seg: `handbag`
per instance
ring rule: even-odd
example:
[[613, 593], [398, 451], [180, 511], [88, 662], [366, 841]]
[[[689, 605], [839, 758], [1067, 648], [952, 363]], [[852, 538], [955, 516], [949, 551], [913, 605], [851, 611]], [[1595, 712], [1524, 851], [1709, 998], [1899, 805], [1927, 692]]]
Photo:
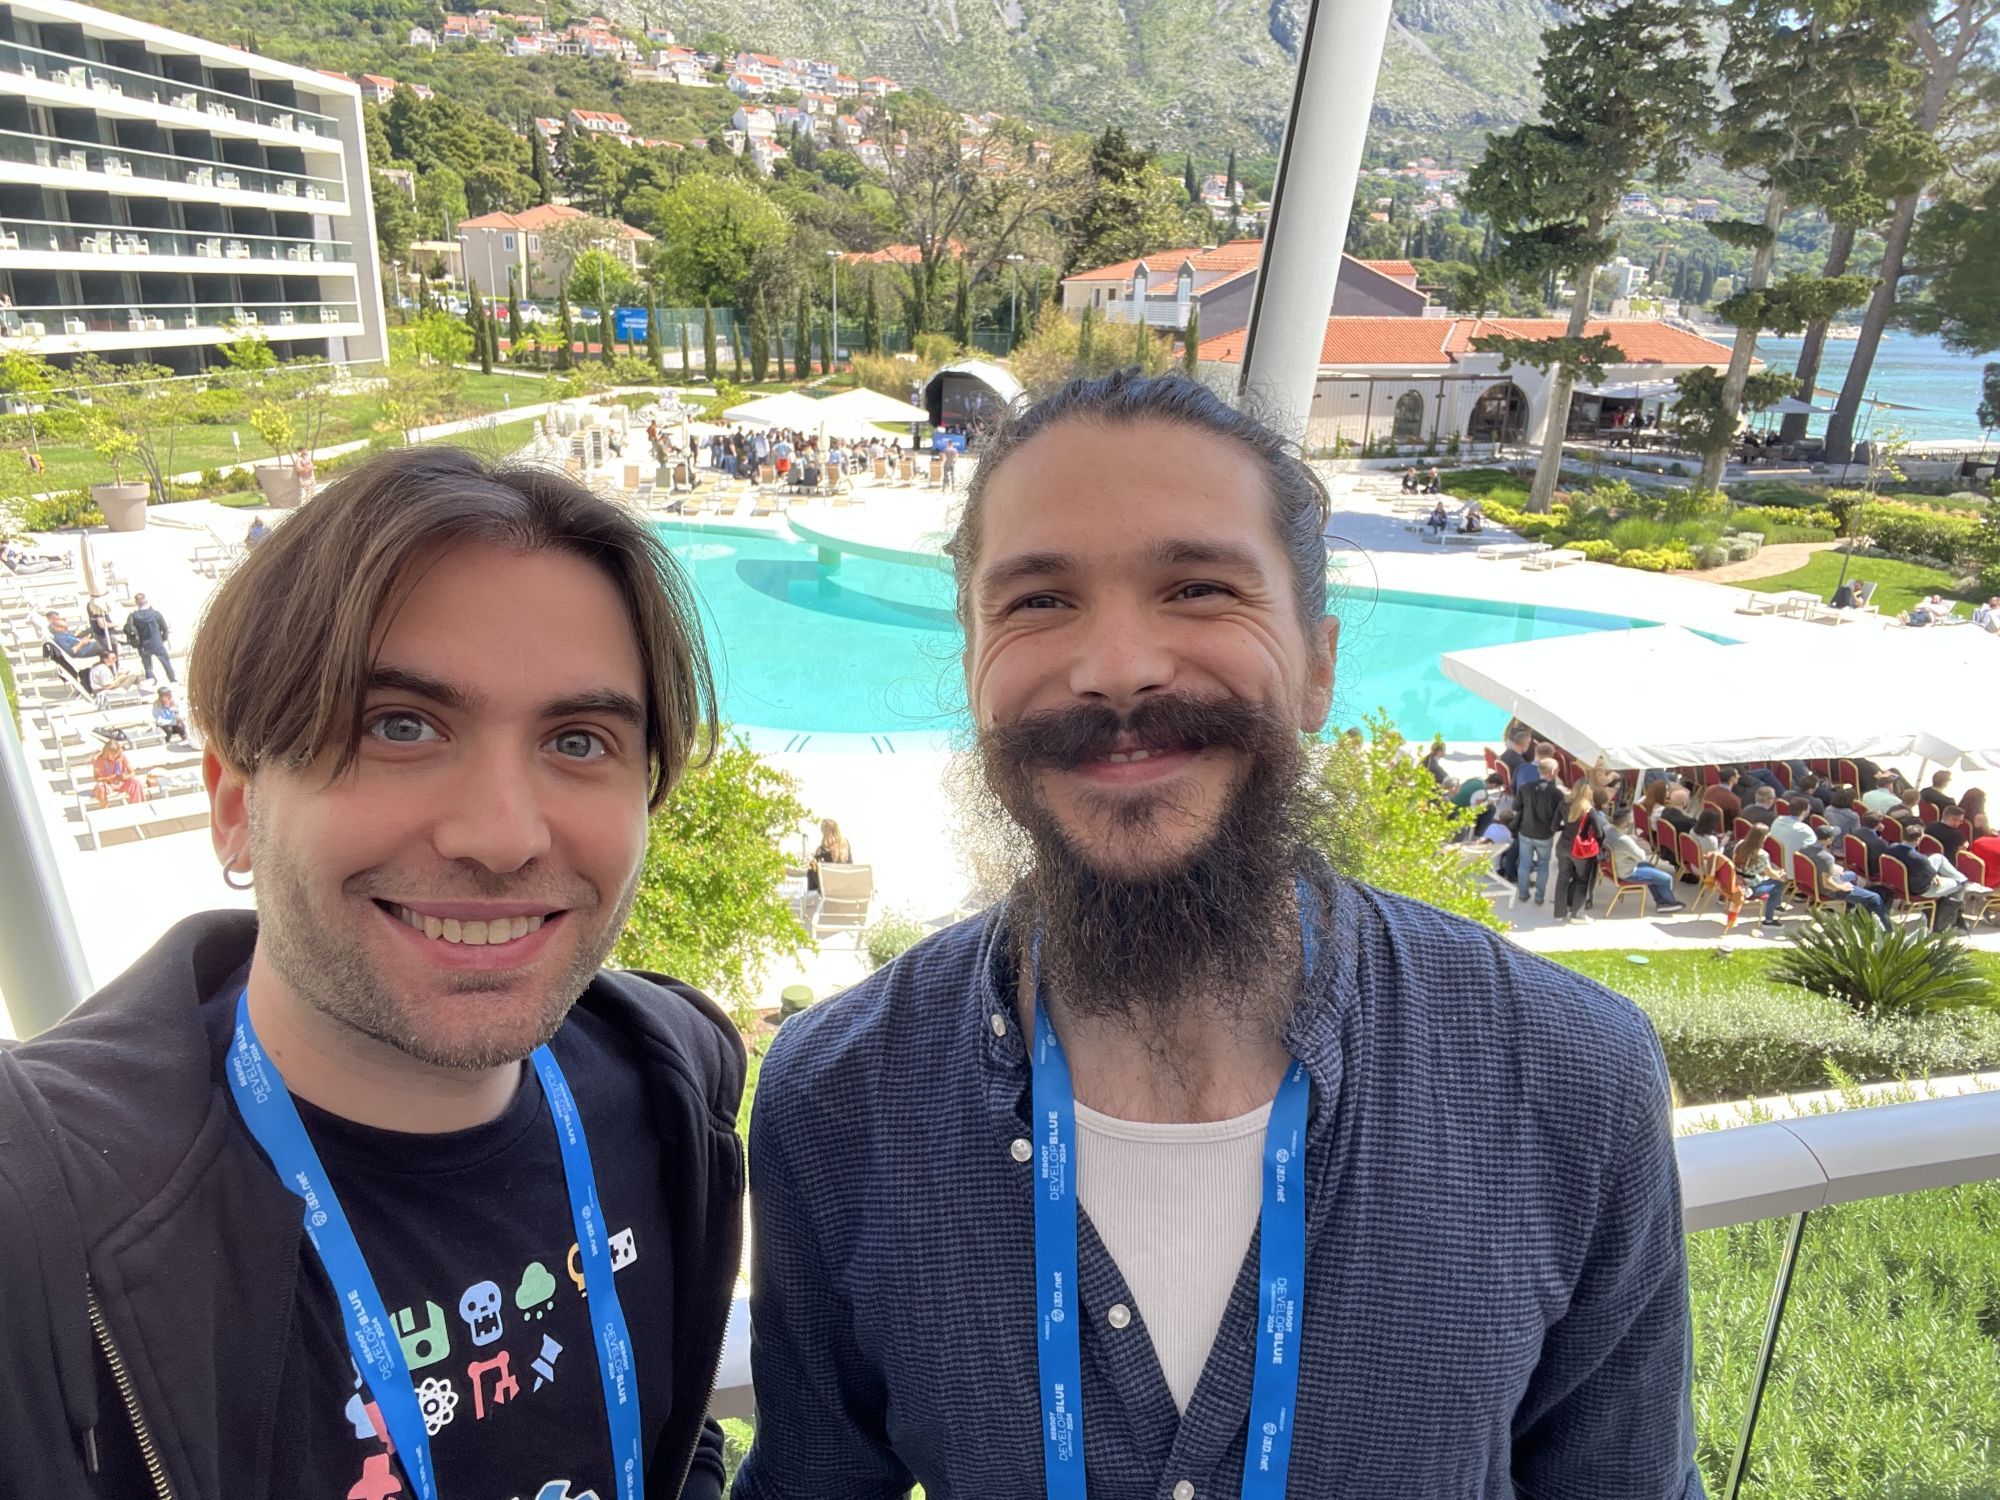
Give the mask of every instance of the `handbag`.
[[1572, 838], [1570, 853], [1574, 858], [1581, 860], [1595, 860], [1601, 854], [1601, 845], [1594, 826], [1589, 817], [1579, 821]]

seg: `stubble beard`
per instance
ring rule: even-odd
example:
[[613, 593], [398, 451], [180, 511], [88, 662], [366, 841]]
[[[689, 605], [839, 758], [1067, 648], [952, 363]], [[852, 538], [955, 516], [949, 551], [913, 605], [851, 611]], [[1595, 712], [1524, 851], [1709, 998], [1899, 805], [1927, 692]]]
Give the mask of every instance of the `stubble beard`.
[[[482, 1071], [520, 1061], [553, 1038], [576, 1001], [613, 949], [638, 892], [637, 868], [603, 925], [576, 942], [573, 958], [530, 1004], [494, 1005], [490, 1025], [467, 1037], [445, 1034], [427, 1024], [422, 1002], [398, 994], [367, 956], [366, 945], [321, 920], [302, 865], [278, 837], [252, 795], [248, 807], [260, 945], [279, 978], [307, 1007], [339, 1024], [431, 1067], [461, 1071]], [[445, 989], [452, 998], [505, 993], [522, 981], [501, 973], [471, 971], [445, 974]], [[519, 878], [497, 879], [477, 870], [454, 876], [457, 884], [481, 887], [458, 895], [499, 901], [522, 890]], [[549, 903], [565, 909], [564, 924], [582, 930], [601, 903], [580, 880], [567, 899]], [[341, 896], [365, 898], [373, 872], [362, 872], [344, 883]]]
[[[1268, 708], [1238, 700], [1203, 701], [1158, 699], [1126, 718], [1084, 706], [981, 732], [974, 754], [961, 758], [954, 777], [964, 839], [987, 881], [1010, 892], [1010, 924], [1019, 959], [1033, 963], [1042, 989], [1065, 1013], [1119, 1024], [1170, 1060], [1185, 1022], [1221, 1022], [1247, 1035], [1277, 1037], [1296, 1004], [1301, 958], [1297, 881], [1309, 863], [1325, 804], [1299, 732]], [[1150, 744], [1176, 744], [1237, 753], [1244, 765], [1207, 831], [1148, 864], [1112, 866], [1096, 856], [1049, 806], [1037, 779], [1100, 751], [1121, 729]], [[1134, 849], [1153, 847], [1197, 815], [1170, 789], [1105, 796], [1093, 808]]]

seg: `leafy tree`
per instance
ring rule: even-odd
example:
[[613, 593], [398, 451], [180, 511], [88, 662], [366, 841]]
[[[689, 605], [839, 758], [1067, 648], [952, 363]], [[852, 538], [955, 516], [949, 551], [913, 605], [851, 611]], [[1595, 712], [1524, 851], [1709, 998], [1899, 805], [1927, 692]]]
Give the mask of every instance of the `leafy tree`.
[[108, 364], [93, 354], [79, 355], [71, 369], [75, 388], [90, 392], [91, 404], [85, 410], [85, 430], [90, 444], [113, 464], [114, 482], [119, 480], [124, 459], [135, 459], [150, 485], [155, 503], [171, 499], [169, 480], [177, 470], [175, 455], [179, 434], [194, 420], [197, 394], [191, 383], [173, 380], [170, 368], [151, 364]]
[[459, 172], [448, 166], [437, 166], [417, 176], [415, 212], [419, 228], [426, 238], [449, 239], [454, 226], [470, 215], [465, 180]]
[[2000, 364], [1987, 363], [1982, 369], [1982, 391], [1977, 410], [1977, 418], [1982, 428], [1989, 431], [2000, 424]]
[[1183, 187], [1187, 200], [1191, 203], [1198, 203], [1199, 195], [1198, 183], [1190, 152], [1184, 160]]
[[[1985, 73], [1982, 63], [1990, 47], [1994, 20], [2000, 16], [2000, 0], [1927, 0], [1905, 23], [1919, 82], [1906, 98], [1909, 130], [1934, 142], [1956, 124], [1955, 116], [1979, 108], [1992, 92], [1988, 73], [1977, 90], [1961, 87], [1962, 76]], [[1926, 182], [1898, 194], [1886, 229], [1876, 282], [1825, 437], [1827, 458], [1843, 462], [1850, 454], [1853, 433], [1882, 335], [1895, 312], [1907, 270], [1906, 257], [1920, 204], [1944, 169], [1942, 154]]]
[[383, 261], [408, 261], [411, 244], [418, 234], [418, 218], [409, 197], [399, 185], [379, 172], [371, 173], [371, 196], [375, 212], [377, 249]]
[[22, 409], [22, 436], [31, 451], [39, 453], [39, 434], [42, 423], [36, 409], [46, 408], [53, 399], [61, 383], [61, 373], [43, 357], [30, 351], [16, 348], [0, 353], [0, 389]]
[[1198, 378], [1199, 314], [1199, 304], [1191, 304], [1184, 335], [1183, 372], [1192, 378]]
[[703, 332], [704, 376], [712, 386], [717, 377], [717, 334], [712, 304], [705, 300], [703, 306]]
[[531, 156], [529, 174], [535, 186], [537, 204], [548, 204], [552, 202], [556, 184], [556, 177], [545, 137], [539, 127], [531, 126], [529, 131]]
[[865, 351], [872, 355], [880, 355], [883, 351], [881, 328], [875, 277], [871, 269], [865, 276], [862, 327], [862, 341]]
[[730, 341], [734, 371], [733, 377], [734, 383], [740, 387], [744, 384], [746, 375], [744, 341], [742, 334], [744, 319], [740, 309], [734, 309], [735, 316], [732, 324]]
[[1472, 817], [1445, 800], [1419, 758], [1407, 752], [1404, 741], [1385, 711], [1377, 711], [1366, 718], [1366, 739], [1340, 738], [1322, 752], [1320, 774], [1329, 807], [1317, 837], [1334, 868], [1348, 877], [1414, 898], [1496, 930], [1505, 927], [1482, 891], [1481, 865], [1444, 856], [1445, 845]]
[[1949, 198], [1929, 210], [1919, 222], [1912, 240], [1911, 267], [1925, 279], [1923, 298], [1903, 310], [1903, 321], [1919, 331], [1939, 334], [1948, 347], [1972, 354], [2000, 349], [2000, 177], [1975, 196]]
[[484, 298], [475, 288], [468, 300], [467, 318], [474, 341], [482, 373], [491, 375], [493, 366], [493, 347]]
[[1662, 183], [1682, 176], [1710, 105], [1700, 9], [1692, 0], [1577, 0], [1565, 21], [1544, 31], [1544, 56], [1536, 71], [1544, 93], [1543, 119], [1489, 140], [1486, 155], [1469, 176], [1467, 203], [1490, 218], [1503, 243], [1486, 275], [1501, 282], [1527, 286], [1560, 274], [1573, 278], [1575, 293], [1565, 334], [1538, 351], [1554, 368], [1543, 445], [1529, 505], [1538, 512], [1549, 509], [1558, 479], [1578, 360], [1592, 357], [1584, 339], [1598, 270], [1615, 253], [1619, 239], [1611, 227], [1621, 196], [1643, 170]]
[[1077, 220], [1064, 265], [1073, 271], [1131, 259], [1168, 248], [1202, 243], [1213, 235], [1213, 225], [1205, 209], [1189, 208], [1178, 185], [1158, 168], [1149, 153], [1130, 145], [1121, 127], [1108, 127], [1092, 146], [1085, 206]]
[[666, 245], [661, 257], [671, 294], [689, 303], [696, 300], [718, 300], [738, 304], [753, 287], [753, 276], [762, 262], [785, 246], [791, 232], [790, 221], [758, 188], [743, 180], [693, 172], [660, 201], [658, 233]]
[[811, 941], [782, 894], [789, 838], [807, 815], [794, 780], [757, 757], [741, 736], [725, 735], [706, 760], [688, 771], [652, 823], [633, 907], [611, 958], [614, 964], [670, 974], [730, 1004], [740, 1026], [749, 1024], [758, 985], [770, 961], [810, 950]]

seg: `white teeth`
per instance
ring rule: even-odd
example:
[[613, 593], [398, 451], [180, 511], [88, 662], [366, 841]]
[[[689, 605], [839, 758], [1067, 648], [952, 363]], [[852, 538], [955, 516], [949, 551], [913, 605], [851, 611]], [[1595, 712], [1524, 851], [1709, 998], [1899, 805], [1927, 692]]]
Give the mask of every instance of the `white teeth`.
[[400, 906], [393, 909], [396, 917], [431, 938], [469, 946], [497, 946], [516, 940], [540, 928], [546, 919], [540, 915], [495, 918], [488, 921], [464, 921], [431, 917]]
[[1141, 749], [1130, 752], [1113, 752], [1106, 757], [1110, 763], [1119, 764], [1148, 760], [1155, 752], [1148, 749]]

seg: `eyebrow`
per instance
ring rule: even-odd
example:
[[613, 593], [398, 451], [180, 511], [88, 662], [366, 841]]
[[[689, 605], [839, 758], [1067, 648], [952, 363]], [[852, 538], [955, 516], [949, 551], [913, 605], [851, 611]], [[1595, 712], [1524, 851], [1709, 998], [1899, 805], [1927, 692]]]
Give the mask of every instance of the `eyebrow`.
[[[1230, 542], [1184, 538], [1170, 538], [1161, 540], [1139, 555], [1141, 562], [1155, 567], [1194, 566], [1222, 567], [1262, 573], [1262, 563], [1252, 550]], [[981, 572], [980, 585], [982, 592], [995, 592], [1027, 580], [1063, 575], [1076, 571], [1080, 563], [1073, 554], [1050, 551], [1021, 553], [997, 562]]]
[[[482, 700], [450, 683], [407, 668], [380, 666], [370, 672], [366, 693], [401, 692], [424, 698], [455, 713], [475, 712]], [[589, 689], [544, 702], [537, 713], [544, 720], [584, 715], [611, 717], [643, 731], [648, 718], [644, 705], [629, 694], [613, 689]]]

